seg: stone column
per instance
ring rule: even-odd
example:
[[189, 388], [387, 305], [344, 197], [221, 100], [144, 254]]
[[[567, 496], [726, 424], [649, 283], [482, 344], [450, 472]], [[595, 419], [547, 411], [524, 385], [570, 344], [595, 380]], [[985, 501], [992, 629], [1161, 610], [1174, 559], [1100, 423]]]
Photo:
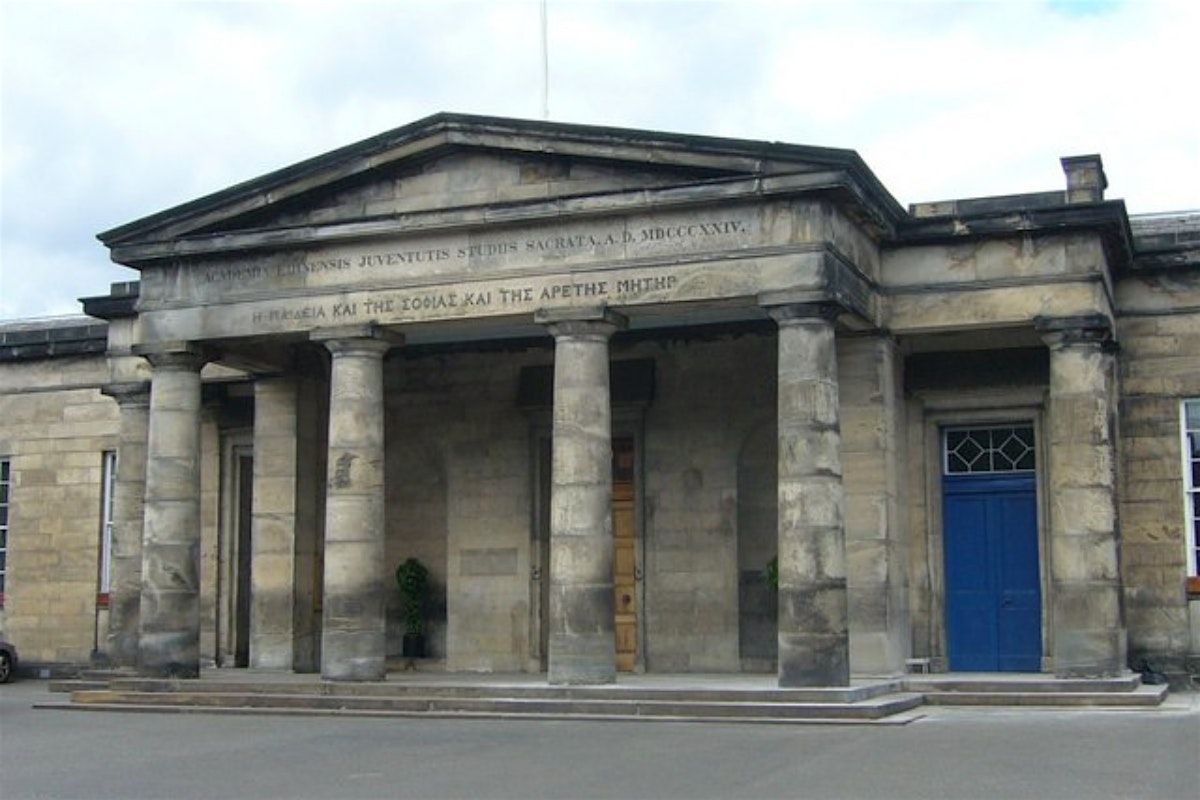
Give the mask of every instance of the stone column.
[[849, 684], [848, 607], [840, 445], [838, 382], [834, 326], [839, 307], [822, 304], [801, 304], [776, 307], [770, 312], [778, 324], [778, 531], [779, 629], [778, 680], [780, 687], [844, 686]]
[[255, 393], [251, 577], [250, 667], [291, 670], [294, 660], [294, 628], [297, 448], [297, 384], [290, 378], [272, 377], [255, 380]]
[[200, 370], [204, 360], [196, 347], [182, 343], [156, 352], [142, 352], [152, 366], [148, 427], [138, 657], [139, 671], [146, 675], [199, 676], [200, 598]]
[[1047, 486], [1053, 638], [1052, 653], [1054, 671], [1059, 677], [1114, 676], [1125, 670], [1125, 632], [1122, 603], [1115, 493], [1114, 367], [1108, 319], [1098, 316], [1038, 321], [1038, 327], [1050, 349], [1050, 387], [1047, 420]]
[[321, 665], [322, 677], [328, 680], [359, 681], [383, 680], [386, 675], [384, 479], [384, 399], [382, 362], [386, 351], [403, 340], [371, 325], [315, 331], [311, 338], [324, 343], [332, 355], [329, 419], [324, 566], [323, 619]]
[[148, 427], [149, 421], [149, 384], [143, 382], [107, 384], [102, 391], [116, 400], [119, 407], [119, 425], [116, 475], [112, 506], [113, 525], [110, 556], [109, 621], [106, 650], [112, 664], [118, 667], [135, 667], [138, 659], [139, 613], [141, 595], [142, 551]]
[[609, 338], [624, 325], [624, 318], [603, 308], [539, 311], [535, 320], [546, 325], [555, 339], [552, 456], [548, 662], [548, 679], [551, 684], [600, 684], [616, 682], [613, 577], [611, 406], [609, 374]]

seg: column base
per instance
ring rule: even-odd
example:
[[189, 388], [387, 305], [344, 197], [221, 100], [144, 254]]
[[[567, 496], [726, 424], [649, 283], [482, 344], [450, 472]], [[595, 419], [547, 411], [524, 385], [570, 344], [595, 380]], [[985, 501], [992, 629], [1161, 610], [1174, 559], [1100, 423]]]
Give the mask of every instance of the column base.
[[601, 685], [615, 683], [616, 679], [614, 638], [610, 635], [596, 635], [588, 636], [552, 634], [549, 640], [548, 669], [548, 682], [553, 685]]
[[848, 686], [850, 682], [848, 647], [848, 637], [842, 635], [792, 634], [779, 634], [778, 684], [781, 688]]
[[147, 633], [143, 631], [140, 636], [137, 670], [140, 675], [151, 677], [197, 678], [200, 674], [200, 665], [197, 639], [188, 632]]
[[322, 640], [322, 657], [321, 674], [323, 680], [374, 682], [386, 680], [385, 642], [383, 634], [372, 632], [368, 635], [358, 632], [353, 633], [326, 631]]
[[1126, 673], [1124, 638], [1122, 631], [1103, 629], [1096, 630], [1056, 631], [1055, 636], [1053, 667], [1055, 676], [1061, 678], [1083, 678], [1116, 677]]

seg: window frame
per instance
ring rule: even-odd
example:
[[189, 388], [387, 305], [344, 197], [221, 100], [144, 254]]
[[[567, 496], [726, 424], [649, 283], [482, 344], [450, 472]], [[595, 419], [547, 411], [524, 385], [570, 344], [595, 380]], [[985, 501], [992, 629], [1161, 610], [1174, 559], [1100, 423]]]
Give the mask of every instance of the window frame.
[[0, 494], [0, 522], [0, 564], [0, 609], [4, 606], [6, 584], [7, 578], [7, 565], [8, 545], [12, 504], [12, 491], [13, 481], [12, 460], [10, 456], [0, 456], [0, 485], [5, 489]]
[[[939, 445], [940, 449], [939, 458], [941, 475], [945, 477], [960, 477], [1015, 476], [1036, 474], [1039, 460], [1037, 450], [1038, 444], [1036, 426], [1027, 422], [1008, 423], [960, 424], [940, 426]], [[1029, 434], [1028, 453], [1033, 459], [1033, 466], [1027, 468], [1007, 469], [994, 469], [959, 471], [952, 471], [950, 461], [950, 435], [957, 433], [988, 432], [991, 446], [991, 432], [999, 430], [1016, 430], [1028, 428]], [[990, 446], [982, 451], [988, 453], [1000, 448]], [[994, 463], [989, 456], [989, 465]]]
[[116, 485], [116, 478], [118, 466], [118, 455], [116, 450], [104, 450], [101, 459], [101, 504], [100, 527], [100, 548], [98, 568], [98, 601], [103, 604], [107, 602], [111, 586], [111, 558], [113, 527], [113, 503]]
[[1192, 457], [1191, 436], [1200, 440], [1200, 424], [1189, 429], [1188, 418], [1188, 406], [1194, 406], [1196, 419], [1200, 422], [1200, 398], [1184, 398], [1180, 404], [1180, 430], [1183, 508], [1185, 527], [1184, 539], [1187, 550], [1187, 575], [1194, 581], [1200, 577], [1200, 509], [1196, 508], [1200, 500], [1200, 485], [1195, 474], [1200, 467], [1200, 456]]

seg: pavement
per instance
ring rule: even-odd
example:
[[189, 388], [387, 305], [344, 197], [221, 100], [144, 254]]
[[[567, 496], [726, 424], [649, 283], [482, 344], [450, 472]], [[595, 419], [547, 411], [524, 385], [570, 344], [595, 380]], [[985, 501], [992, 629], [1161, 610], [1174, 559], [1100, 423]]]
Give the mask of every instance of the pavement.
[[1173, 694], [1162, 707], [1146, 710], [925, 708], [923, 717], [903, 727], [795, 726], [705, 723], [234, 717], [199, 714], [145, 714], [35, 710], [33, 703], [52, 699], [45, 681], [27, 680], [0, 687], [0, 798], [345, 798], [843, 798], [1052, 798], [1191, 800], [1200, 799], [1200, 694]]

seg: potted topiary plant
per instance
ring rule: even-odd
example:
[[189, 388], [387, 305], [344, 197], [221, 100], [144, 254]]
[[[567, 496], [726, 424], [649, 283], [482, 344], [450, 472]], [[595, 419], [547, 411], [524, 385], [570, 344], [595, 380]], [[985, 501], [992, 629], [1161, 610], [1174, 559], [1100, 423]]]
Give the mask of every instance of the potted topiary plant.
[[425, 628], [423, 615], [428, 591], [428, 569], [416, 558], [409, 558], [398, 566], [395, 574], [402, 601], [402, 613], [404, 624], [404, 632], [402, 646], [402, 655], [406, 658], [424, 658], [425, 646], [424, 636]]

